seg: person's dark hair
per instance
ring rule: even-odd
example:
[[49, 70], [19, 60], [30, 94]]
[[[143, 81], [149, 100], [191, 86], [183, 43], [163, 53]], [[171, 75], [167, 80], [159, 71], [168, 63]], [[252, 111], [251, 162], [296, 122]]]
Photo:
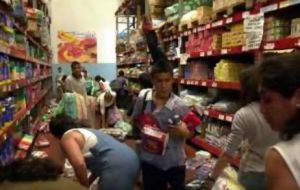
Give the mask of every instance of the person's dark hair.
[[97, 83], [98, 82], [102, 81], [105, 82], [105, 80], [102, 76], [98, 75], [97, 76], [96, 75], [94, 79]]
[[81, 65], [79, 62], [75, 61], [71, 63], [71, 69], [74, 69], [77, 65]]
[[66, 80], [67, 76], [68, 75], [63, 75], [61, 80], [64, 82]]
[[291, 98], [296, 90], [300, 87], [300, 53], [292, 53], [290, 54], [286, 54], [272, 57], [264, 60], [260, 66], [261, 86], [279, 93], [283, 96], [287, 98]]
[[[261, 87], [274, 91], [280, 94], [285, 98], [290, 99], [294, 94], [296, 90], [300, 88], [300, 53], [291, 53], [289, 54], [279, 55], [263, 60], [263, 61], [259, 68], [259, 74], [260, 80], [259, 82]], [[285, 140], [291, 140], [295, 135], [300, 133], [300, 111], [299, 109], [296, 116], [288, 122], [287, 126], [282, 129], [281, 134], [281, 138]]]
[[61, 168], [51, 160], [48, 158], [29, 158], [27, 159], [17, 160], [7, 165], [0, 168], [0, 182], [4, 181], [21, 182], [37, 181], [42, 180], [46, 181], [47, 180], [53, 180], [57, 179], [61, 171]]
[[241, 88], [240, 101], [242, 105], [243, 106], [244, 106], [254, 101], [258, 101], [259, 99], [259, 94], [257, 90], [258, 88], [257, 69], [257, 67], [255, 66], [251, 66], [251, 67], [244, 69], [240, 74], [240, 82]]
[[123, 77], [124, 75], [124, 71], [122, 70], [121, 69], [118, 73], [118, 75]]
[[139, 75], [139, 82], [141, 86], [142, 89], [148, 88], [152, 88], [153, 86], [151, 79], [151, 77], [149, 73], [145, 72]]
[[158, 62], [157, 62], [152, 65], [150, 74], [152, 78], [153, 78], [155, 74], [160, 73], [168, 73], [172, 75], [173, 77], [173, 68], [171, 64], [167, 61], [162, 60]]
[[83, 122], [79, 121], [68, 116], [63, 114], [61, 114], [51, 119], [51, 120], [49, 124], [50, 131], [52, 135], [59, 139], [63, 136], [65, 132], [71, 129], [78, 128], [89, 128], [88, 125]]

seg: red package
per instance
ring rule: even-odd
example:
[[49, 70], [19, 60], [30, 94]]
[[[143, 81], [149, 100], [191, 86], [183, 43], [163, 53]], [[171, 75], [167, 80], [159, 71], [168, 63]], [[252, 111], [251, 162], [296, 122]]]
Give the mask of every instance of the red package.
[[201, 119], [193, 112], [191, 111], [187, 114], [186, 114], [182, 120], [182, 121], [186, 123], [187, 126], [190, 131], [194, 131], [196, 127], [198, 127], [201, 123]]
[[145, 125], [142, 132], [142, 140], [141, 144], [143, 149], [144, 150], [150, 153], [160, 155], [164, 155], [168, 142], [169, 138], [169, 134], [161, 131], [157, 128], [151, 127], [153, 126]]
[[137, 120], [136, 120], [138, 124], [138, 126], [140, 129], [147, 125], [155, 127], [157, 126], [157, 122], [155, 118], [152, 114], [148, 113], [144, 113], [146, 114], [140, 114], [142, 115], [138, 116]]

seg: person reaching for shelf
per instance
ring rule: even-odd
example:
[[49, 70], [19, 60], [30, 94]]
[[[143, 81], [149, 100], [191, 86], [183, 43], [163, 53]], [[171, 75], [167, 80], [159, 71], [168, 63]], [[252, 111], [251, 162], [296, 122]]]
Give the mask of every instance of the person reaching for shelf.
[[245, 154], [242, 156], [240, 164], [238, 181], [244, 186], [246, 190], [262, 190], [266, 189], [265, 172], [265, 163], [264, 156], [268, 148], [279, 141], [279, 136], [277, 132], [272, 131], [259, 109], [259, 95], [257, 91], [257, 84], [258, 80], [255, 79], [257, 69], [255, 66], [242, 71], [240, 76], [241, 92], [241, 98], [243, 105], [243, 107], [237, 111], [232, 122], [231, 132], [227, 140], [227, 143], [222, 154], [219, 158], [212, 172], [205, 181], [205, 185], [209, 187], [208, 190], [212, 187], [215, 181], [222, 173], [235, 154], [243, 140], [248, 140], [249, 147]]
[[[183, 101], [176, 95], [172, 93], [173, 81], [173, 70], [171, 65], [158, 47], [156, 33], [153, 31], [147, 31], [146, 35], [152, 34], [148, 41], [148, 46], [154, 61], [150, 73], [153, 85], [153, 89], [145, 89], [141, 91], [136, 101], [131, 118], [135, 121], [142, 131], [141, 154], [141, 161], [144, 190], [165, 190], [168, 185], [174, 190], [183, 190], [185, 181], [185, 140], [193, 136], [194, 130], [200, 123], [200, 119], [194, 114], [185, 106]], [[152, 134], [157, 134], [157, 137], [148, 137]], [[189, 122], [193, 120], [194, 122]]]

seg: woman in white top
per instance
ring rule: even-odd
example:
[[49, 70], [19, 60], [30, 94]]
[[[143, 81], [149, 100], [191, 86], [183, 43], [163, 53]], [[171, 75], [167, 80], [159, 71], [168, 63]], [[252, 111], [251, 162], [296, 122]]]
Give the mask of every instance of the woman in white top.
[[99, 183], [99, 189], [104, 190], [132, 190], [134, 187], [135, 181], [138, 175], [139, 167], [139, 160], [135, 152], [125, 144], [121, 143], [110, 136], [105, 134], [98, 130], [87, 128], [83, 125], [66, 116], [60, 115], [51, 120], [50, 125], [50, 130], [53, 135], [60, 140], [61, 147], [74, 169], [77, 178], [82, 185], [88, 187], [89, 183], [87, 175], [87, 168], [91, 171], [93, 175], [100, 178]]
[[206, 185], [212, 186], [215, 179], [219, 176], [235, 154], [243, 140], [248, 140], [249, 144], [249, 149], [242, 157], [239, 169], [239, 182], [244, 186], [246, 190], [262, 190], [266, 189], [264, 160], [264, 156], [267, 149], [279, 141], [278, 133], [271, 130], [271, 129], [260, 112], [259, 107], [259, 96], [257, 92], [257, 80], [253, 77], [257, 67], [252, 67], [243, 71], [240, 76], [241, 90], [241, 99], [244, 106], [235, 114], [232, 124], [231, 131], [229, 136], [223, 153], [220, 157], [213, 170], [206, 180]]
[[280, 132], [282, 141], [275, 145], [268, 151], [266, 159], [267, 185], [269, 190], [300, 190], [300, 53], [292, 53], [290, 54], [277, 56], [264, 60], [260, 67], [260, 83], [261, 105], [261, 110], [267, 120], [270, 124], [273, 130]]

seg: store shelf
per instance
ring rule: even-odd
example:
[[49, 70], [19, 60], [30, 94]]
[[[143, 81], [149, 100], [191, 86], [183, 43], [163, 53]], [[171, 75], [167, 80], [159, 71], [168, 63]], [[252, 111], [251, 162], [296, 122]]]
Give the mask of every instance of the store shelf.
[[48, 62], [42, 61], [41, 60], [34, 58], [30, 57], [26, 59], [28, 62], [34, 63], [46, 66], [50, 67], [50, 64], [46, 63]]
[[[222, 154], [222, 149], [218, 147], [208, 144], [203, 138], [198, 137], [195, 137], [189, 141], [196, 146], [205, 150], [218, 157]], [[239, 167], [240, 162], [240, 158], [238, 157], [234, 157], [231, 161], [230, 163], [235, 166], [238, 167]]]
[[134, 67], [138, 65], [144, 65], [147, 63], [143, 62], [129, 62], [131, 63], [117, 64], [117, 67], [120, 67], [118, 68], [123, 67]]
[[190, 58], [210, 57], [216, 56], [231, 55], [236, 55], [248, 53], [253, 53], [256, 51], [254, 50], [248, 50], [244, 47], [246, 46], [238, 46], [236, 47], [224, 48], [220, 50], [212, 50], [206, 51], [194, 52], [190, 53]]
[[288, 38], [290, 37], [286, 38], [285, 38], [274, 41], [264, 42], [262, 46], [263, 50], [267, 51], [268, 50], [280, 50], [291, 49], [300, 48], [300, 37]]
[[4, 137], [8, 132], [10, 130], [14, 127], [20, 123], [25, 119], [27, 115], [29, 115], [31, 111], [47, 94], [51, 88], [47, 88], [49, 89], [43, 91], [42, 95], [38, 97], [35, 101], [28, 109], [24, 108], [19, 111], [16, 113], [14, 118], [12, 122], [7, 123], [5, 126], [0, 129], [0, 145]]
[[208, 87], [223, 89], [240, 90], [240, 84], [237, 82], [227, 82], [223, 81], [205, 80], [200, 80], [188, 79], [184, 79], [180, 78], [182, 79], [178, 79], [180, 84], [187, 85], [197, 86]]
[[217, 110], [211, 109], [207, 109], [205, 110], [204, 111], [204, 115], [208, 116], [209, 117], [224, 121], [231, 122], [233, 121], [234, 114], [229, 114], [221, 112]]
[[261, 8], [260, 11], [264, 13], [267, 13], [276, 11], [286, 8], [293, 6], [298, 5], [300, 4], [300, 0], [279, 0], [279, 1], [274, 3], [274, 2], [267, 5]]
[[52, 87], [49, 88], [45, 90], [41, 93], [42, 95], [37, 98], [33, 103], [30, 107], [29, 105], [29, 109], [27, 111], [29, 114], [30, 112], [43, 98], [47, 95], [51, 88]]
[[5, 47], [0, 45], [0, 53], [3, 53], [8, 55], [9, 56], [20, 59], [26, 61], [31, 62], [37, 64], [44, 65], [50, 67], [51, 67], [51, 65], [46, 63], [47, 62], [42, 61], [32, 57], [26, 56], [26, 51], [24, 50], [19, 50], [15, 48], [11, 47]]
[[13, 23], [15, 28], [25, 35], [33, 44], [42, 49], [48, 52], [50, 51], [45, 47], [43, 46], [38, 42], [34, 39], [34, 37], [27, 32], [25, 28], [24, 30], [18, 23]]
[[165, 42], [168, 42], [176, 39], [179, 37], [187, 36], [207, 30], [214, 29], [219, 27], [223, 27], [230, 24], [242, 22], [248, 15], [258, 13], [257, 7], [260, 7], [260, 12], [267, 13], [276, 11], [282, 9], [300, 4], [300, 0], [278, 0], [278, 2], [274, 3], [267, 3], [266, 5], [262, 6], [257, 4], [252, 10], [248, 11], [243, 11], [234, 13], [233, 16], [225, 18], [220, 19], [216, 21], [205, 24], [199, 25], [189, 29], [181, 32], [177, 35], [172, 34], [172, 35], [164, 37], [162, 40]]
[[27, 80], [29, 79], [23, 79], [15, 81], [14, 81], [7, 83], [0, 84], [0, 92], [4, 93], [14, 91], [29, 85], [37, 82], [43, 80], [47, 79], [52, 77], [52, 75], [44, 75], [46, 76], [41, 76], [33, 79]]

